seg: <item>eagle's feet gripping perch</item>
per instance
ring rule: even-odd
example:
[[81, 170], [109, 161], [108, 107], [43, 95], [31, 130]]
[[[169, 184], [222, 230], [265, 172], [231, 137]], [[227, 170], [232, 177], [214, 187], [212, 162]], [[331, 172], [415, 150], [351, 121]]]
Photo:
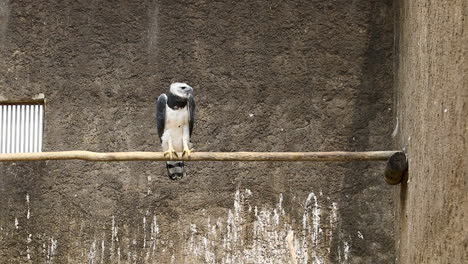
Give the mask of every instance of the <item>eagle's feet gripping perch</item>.
[[176, 157], [178, 157], [178, 155], [175, 151], [174, 149], [170, 149], [164, 152], [164, 156], [166, 157], [168, 156], [170, 160], [173, 160], [174, 155]]
[[182, 156], [185, 157], [189, 158], [191, 154], [193, 151], [193, 149], [190, 149], [186, 148], [188, 149], [184, 149], [182, 153]]

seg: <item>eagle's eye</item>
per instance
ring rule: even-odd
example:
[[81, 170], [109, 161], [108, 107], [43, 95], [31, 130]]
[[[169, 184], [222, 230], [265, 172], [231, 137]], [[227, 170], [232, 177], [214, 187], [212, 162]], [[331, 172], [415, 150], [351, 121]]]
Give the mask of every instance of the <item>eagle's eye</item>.
[[186, 89], [186, 87], [181, 87], [182, 90]]

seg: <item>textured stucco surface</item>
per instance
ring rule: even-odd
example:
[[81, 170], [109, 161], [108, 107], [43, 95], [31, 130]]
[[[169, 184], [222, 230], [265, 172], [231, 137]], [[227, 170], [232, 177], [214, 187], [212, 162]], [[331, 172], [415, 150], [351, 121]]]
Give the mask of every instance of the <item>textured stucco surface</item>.
[[[44, 150], [141, 151], [159, 150], [154, 122], [154, 100], [173, 81], [185, 81], [196, 89], [197, 119], [193, 140], [197, 151], [276, 151], [383, 150], [391, 148], [392, 116], [392, 82], [393, 2], [380, 0], [302, 1], [2, 1], [0, 5], [0, 95], [14, 99], [44, 93], [47, 99]], [[298, 263], [394, 263], [392, 187], [386, 185], [382, 178], [383, 163], [338, 164], [213, 162], [187, 163], [188, 176], [179, 182], [169, 181], [162, 162], [95, 163], [74, 161], [0, 163], [0, 263], [287, 263], [291, 257], [286, 238], [291, 233]]]
[[467, 136], [468, 126], [467, 47], [467, 1], [412, 1], [400, 0], [397, 7], [396, 46], [397, 50], [395, 58], [397, 64], [396, 81], [399, 126], [396, 139], [398, 147], [406, 149], [409, 159], [409, 181], [396, 189], [397, 208], [397, 255], [399, 263], [468, 263], [468, 222], [466, 218], [468, 211]]

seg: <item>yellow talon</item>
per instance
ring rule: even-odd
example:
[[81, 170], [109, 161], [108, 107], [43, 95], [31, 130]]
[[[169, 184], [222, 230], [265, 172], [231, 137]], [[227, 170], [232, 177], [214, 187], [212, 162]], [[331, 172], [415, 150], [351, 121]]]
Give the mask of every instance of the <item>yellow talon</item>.
[[177, 153], [173, 150], [167, 150], [169, 151], [165, 151], [163, 155], [166, 157], [168, 156], [171, 161], [175, 155], [176, 158], [177, 157], [178, 157]]
[[190, 149], [185, 149], [182, 154], [183, 158], [184, 156], [189, 157], [191, 156], [189, 155], [193, 152], [193, 148], [192, 150]]

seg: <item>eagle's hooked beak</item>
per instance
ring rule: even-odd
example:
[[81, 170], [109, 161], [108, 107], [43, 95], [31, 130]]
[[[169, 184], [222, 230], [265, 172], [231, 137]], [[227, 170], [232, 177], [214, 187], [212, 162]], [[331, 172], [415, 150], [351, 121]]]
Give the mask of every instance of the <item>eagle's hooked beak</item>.
[[189, 95], [193, 93], [193, 88], [189, 86], [188, 85], [184, 91], [186, 95]]

